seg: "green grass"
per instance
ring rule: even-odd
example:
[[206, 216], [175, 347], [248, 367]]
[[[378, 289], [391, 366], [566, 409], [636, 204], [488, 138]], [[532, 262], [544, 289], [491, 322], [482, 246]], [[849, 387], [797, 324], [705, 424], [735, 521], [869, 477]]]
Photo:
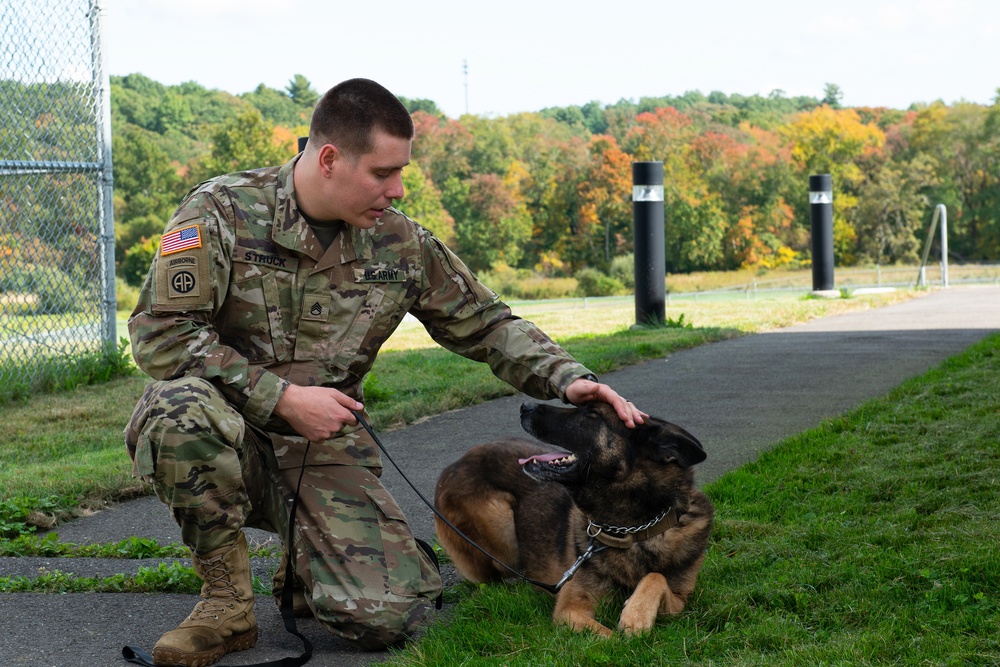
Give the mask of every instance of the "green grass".
[[[388, 660], [391, 665], [748, 665], [1000, 665], [1000, 415], [1000, 335], [994, 335], [885, 396], [778, 445], [755, 461], [723, 476], [705, 489], [716, 505], [717, 520], [698, 586], [684, 613], [661, 621], [649, 635], [633, 638], [620, 635], [608, 640], [551, 626], [552, 598], [525, 585], [481, 586], [462, 584], [449, 592], [456, 606], [428, 628], [425, 638]], [[598, 617], [613, 627], [621, 600], [606, 602]]]
[[[102, 350], [87, 350], [77, 351], [74, 347], [18, 360], [4, 356], [0, 357], [0, 406], [20, 400], [29, 399], [37, 394], [64, 391], [78, 387], [102, 383], [114, 378], [134, 375], [136, 370], [128, 352], [128, 339], [121, 339], [116, 345], [106, 344]], [[31, 372], [25, 372], [26, 363]], [[4, 342], [0, 340], [0, 348]]]
[[[131, 464], [124, 450], [122, 432], [147, 379], [135, 376], [59, 392], [40, 394], [0, 406], [0, 537], [10, 538], [37, 527], [44, 527], [116, 501], [150, 493], [148, 486], [131, 477]], [[677, 349], [840, 312], [873, 307], [912, 297], [912, 292], [833, 300], [813, 300], [790, 295], [779, 299], [725, 303], [688, 303], [667, 309], [667, 318], [694, 326], [635, 330], [633, 302], [589, 300], [584, 310], [579, 299], [543, 304], [519, 303], [515, 311], [538, 324], [588, 366], [600, 373], [644, 360], [661, 357]], [[366, 384], [366, 402], [377, 429], [386, 430], [432, 415], [513, 392], [508, 386], [493, 377], [486, 367], [435, 347], [418, 323], [406, 321], [386, 346]]]
[[[179, 562], [161, 563], [154, 567], [140, 567], [135, 575], [117, 574], [106, 577], [79, 577], [74, 574], [57, 570], [41, 572], [37, 577], [0, 577], [0, 593], [16, 593], [23, 592], [59, 594], [93, 592], [106, 593], [113, 592], [136, 593], [173, 593], [198, 594], [203, 584], [192, 567]], [[266, 580], [253, 574], [251, 583], [257, 596], [269, 596], [272, 591], [272, 584], [269, 576]]]
[[[1000, 430], [1000, 336], [993, 336], [884, 397], [785, 442], [705, 488], [717, 507], [717, 522], [699, 584], [684, 613], [662, 620], [648, 636], [604, 639], [551, 626], [552, 598], [525, 585], [457, 586], [445, 592], [448, 608], [430, 623], [421, 640], [389, 658], [390, 665], [858, 665], [1000, 665]], [[118, 498], [149, 491], [132, 481], [120, 434], [144, 381], [127, 378], [0, 407], [0, 529], [20, 522], [12, 536], [63, 512], [73, 513]], [[578, 309], [550, 305], [518, 308], [581, 358], [601, 371], [706, 341], [771, 328], [849, 309], [871, 307], [913, 295], [901, 294], [830, 301], [793, 299], [684, 305], [667, 312], [671, 320], [695, 326], [630, 331], [631, 307], [594, 309], [582, 318]], [[500, 391], [479, 365], [450, 367], [453, 356], [430, 350], [419, 332], [405, 326], [376, 367], [369, 401], [380, 429], [435, 413], [454, 402], [468, 405]], [[0, 581], [1, 590], [67, 591], [98, 590], [192, 591], [198, 588], [187, 567], [148, 568], [134, 576], [92, 580], [54, 571], [36, 582], [12, 578]], [[52, 546], [53, 538], [24, 537], [0, 542], [0, 554], [120, 557], [173, 553], [172, 548], [138, 541], [90, 547]], [[440, 402], [425, 400], [466, 374], [484, 375]], [[614, 627], [622, 600], [607, 600], [599, 608], [599, 619]], [[396, 388], [415, 382], [423, 391], [402, 391]], [[267, 583], [257, 582], [258, 593], [266, 594]]]

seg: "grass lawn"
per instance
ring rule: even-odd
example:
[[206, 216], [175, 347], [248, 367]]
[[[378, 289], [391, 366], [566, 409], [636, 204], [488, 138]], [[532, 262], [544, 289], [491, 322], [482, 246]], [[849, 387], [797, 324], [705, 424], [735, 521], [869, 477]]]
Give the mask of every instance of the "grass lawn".
[[[994, 336], [884, 397], [777, 446], [754, 462], [724, 476], [705, 488], [717, 508], [715, 528], [699, 584], [684, 613], [664, 620], [647, 636], [604, 639], [551, 626], [552, 598], [523, 584], [476, 586], [464, 583], [448, 592], [454, 607], [428, 630], [425, 637], [387, 662], [398, 667], [439, 665], [572, 666], [639, 665], [1000, 665], [1000, 451], [1000, 336]], [[622, 600], [604, 604], [599, 619], [613, 628]]]
[[[422, 638], [386, 661], [396, 667], [442, 665], [1000, 665], [1000, 398], [1000, 335], [994, 335], [885, 396], [778, 445], [759, 458], [704, 487], [716, 506], [716, 524], [699, 584], [684, 613], [662, 620], [648, 636], [604, 639], [551, 626], [552, 597], [520, 584], [481, 586], [461, 584], [446, 591], [447, 608], [430, 623]], [[120, 433], [144, 380], [131, 378], [0, 407], [0, 527], [12, 534], [29, 530], [28, 511], [40, 522], [74, 503], [84, 506], [146, 491], [130, 480]], [[536, 321], [581, 359], [601, 371], [707, 341], [767, 329], [846, 309], [871, 307], [913, 295], [901, 293], [834, 301], [783, 299], [754, 302], [685, 304], [667, 315], [695, 327], [630, 331], [631, 304], [580, 318], [577, 310], [526, 306], [520, 313]], [[481, 373], [464, 394], [441, 400], [471, 403], [502, 391], [478, 365], [450, 366], [452, 357], [427, 348], [426, 336], [405, 325], [375, 369], [369, 401], [381, 429], [441, 410], [444, 404], [418, 401], [420, 393], [434, 394], [457, 377]], [[133, 580], [98, 582], [65, 580], [55, 573], [46, 590], [189, 590], [197, 586], [185, 570], [145, 573]], [[614, 627], [622, 600], [605, 601], [599, 620]], [[423, 390], [395, 394], [395, 372]], [[110, 551], [156, 550], [156, 544], [107, 545]], [[23, 583], [0, 578], [0, 590], [22, 590]], [[576, 327], [583, 318], [594, 328], [584, 333]], [[1, 548], [29, 542], [0, 540]]]
[[[67, 391], [44, 394], [0, 406], [0, 537], [7, 537], [104, 504], [152, 491], [131, 477], [131, 464], [124, 450], [122, 431], [147, 380], [138, 375]], [[600, 373], [706, 342], [785, 325], [828, 314], [878, 306], [913, 297], [913, 292], [901, 292], [834, 300], [810, 299], [794, 296], [754, 301], [687, 303], [668, 309], [667, 319], [689, 323], [694, 326], [631, 331], [635, 305], [629, 300], [588, 300], [586, 317], [581, 317], [582, 300], [517, 305], [516, 312], [535, 321], [586, 365]], [[366, 402], [377, 429], [388, 430], [434, 414], [514, 392], [510, 387], [492, 376], [485, 365], [474, 363], [435, 346], [417, 322], [406, 321], [386, 345], [366, 383]]]

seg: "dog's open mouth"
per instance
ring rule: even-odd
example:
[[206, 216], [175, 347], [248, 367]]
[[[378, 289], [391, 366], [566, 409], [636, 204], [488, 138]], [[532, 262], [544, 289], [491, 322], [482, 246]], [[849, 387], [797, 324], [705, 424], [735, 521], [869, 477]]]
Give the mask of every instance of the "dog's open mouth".
[[557, 453], [540, 454], [531, 456], [526, 458], [517, 459], [521, 466], [527, 466], [531, 464], [535, 464], [533, 467], [557, 470], [570, 468], [577, 463], [577, 458], [574, 454], [566, 452], [555, 452]]

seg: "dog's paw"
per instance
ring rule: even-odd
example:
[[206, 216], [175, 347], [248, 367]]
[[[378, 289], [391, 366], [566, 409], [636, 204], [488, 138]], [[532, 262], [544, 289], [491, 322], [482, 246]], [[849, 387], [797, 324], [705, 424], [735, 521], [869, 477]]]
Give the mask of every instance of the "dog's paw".
[[656, 572], [646, 575], [626, 602], [619, 620], [619, 629], [629, 634], [641, 634], [649, 631], [655, 624], [657, 617], [661, 610], [661, 604], [670, 593], [669, 587], [664, 577]]
[[[649, 632], [655, 624], [657, 616], [657, 608], [652, 605], [648, 605], [636, 604], [632, 605], [626, 604], [620, 617], [618, 626], [619, 630], [631, 635], [640, 635]], [[633, 600], [630, 598], [629, 603]]]

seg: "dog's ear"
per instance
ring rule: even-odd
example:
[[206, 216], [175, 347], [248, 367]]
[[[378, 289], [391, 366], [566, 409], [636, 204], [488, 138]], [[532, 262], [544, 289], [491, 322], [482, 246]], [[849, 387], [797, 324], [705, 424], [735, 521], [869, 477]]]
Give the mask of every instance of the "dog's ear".
[[653, 453], [651, 457], [655, 460], [664, 463], [675, 462], [684, 469], [702, 462], [706, 459], [707, 455], [698, 439], [678, 425], [656, 418], [651, 418], [643, 425], [636, 427], [644, 430], [647, 437]]

